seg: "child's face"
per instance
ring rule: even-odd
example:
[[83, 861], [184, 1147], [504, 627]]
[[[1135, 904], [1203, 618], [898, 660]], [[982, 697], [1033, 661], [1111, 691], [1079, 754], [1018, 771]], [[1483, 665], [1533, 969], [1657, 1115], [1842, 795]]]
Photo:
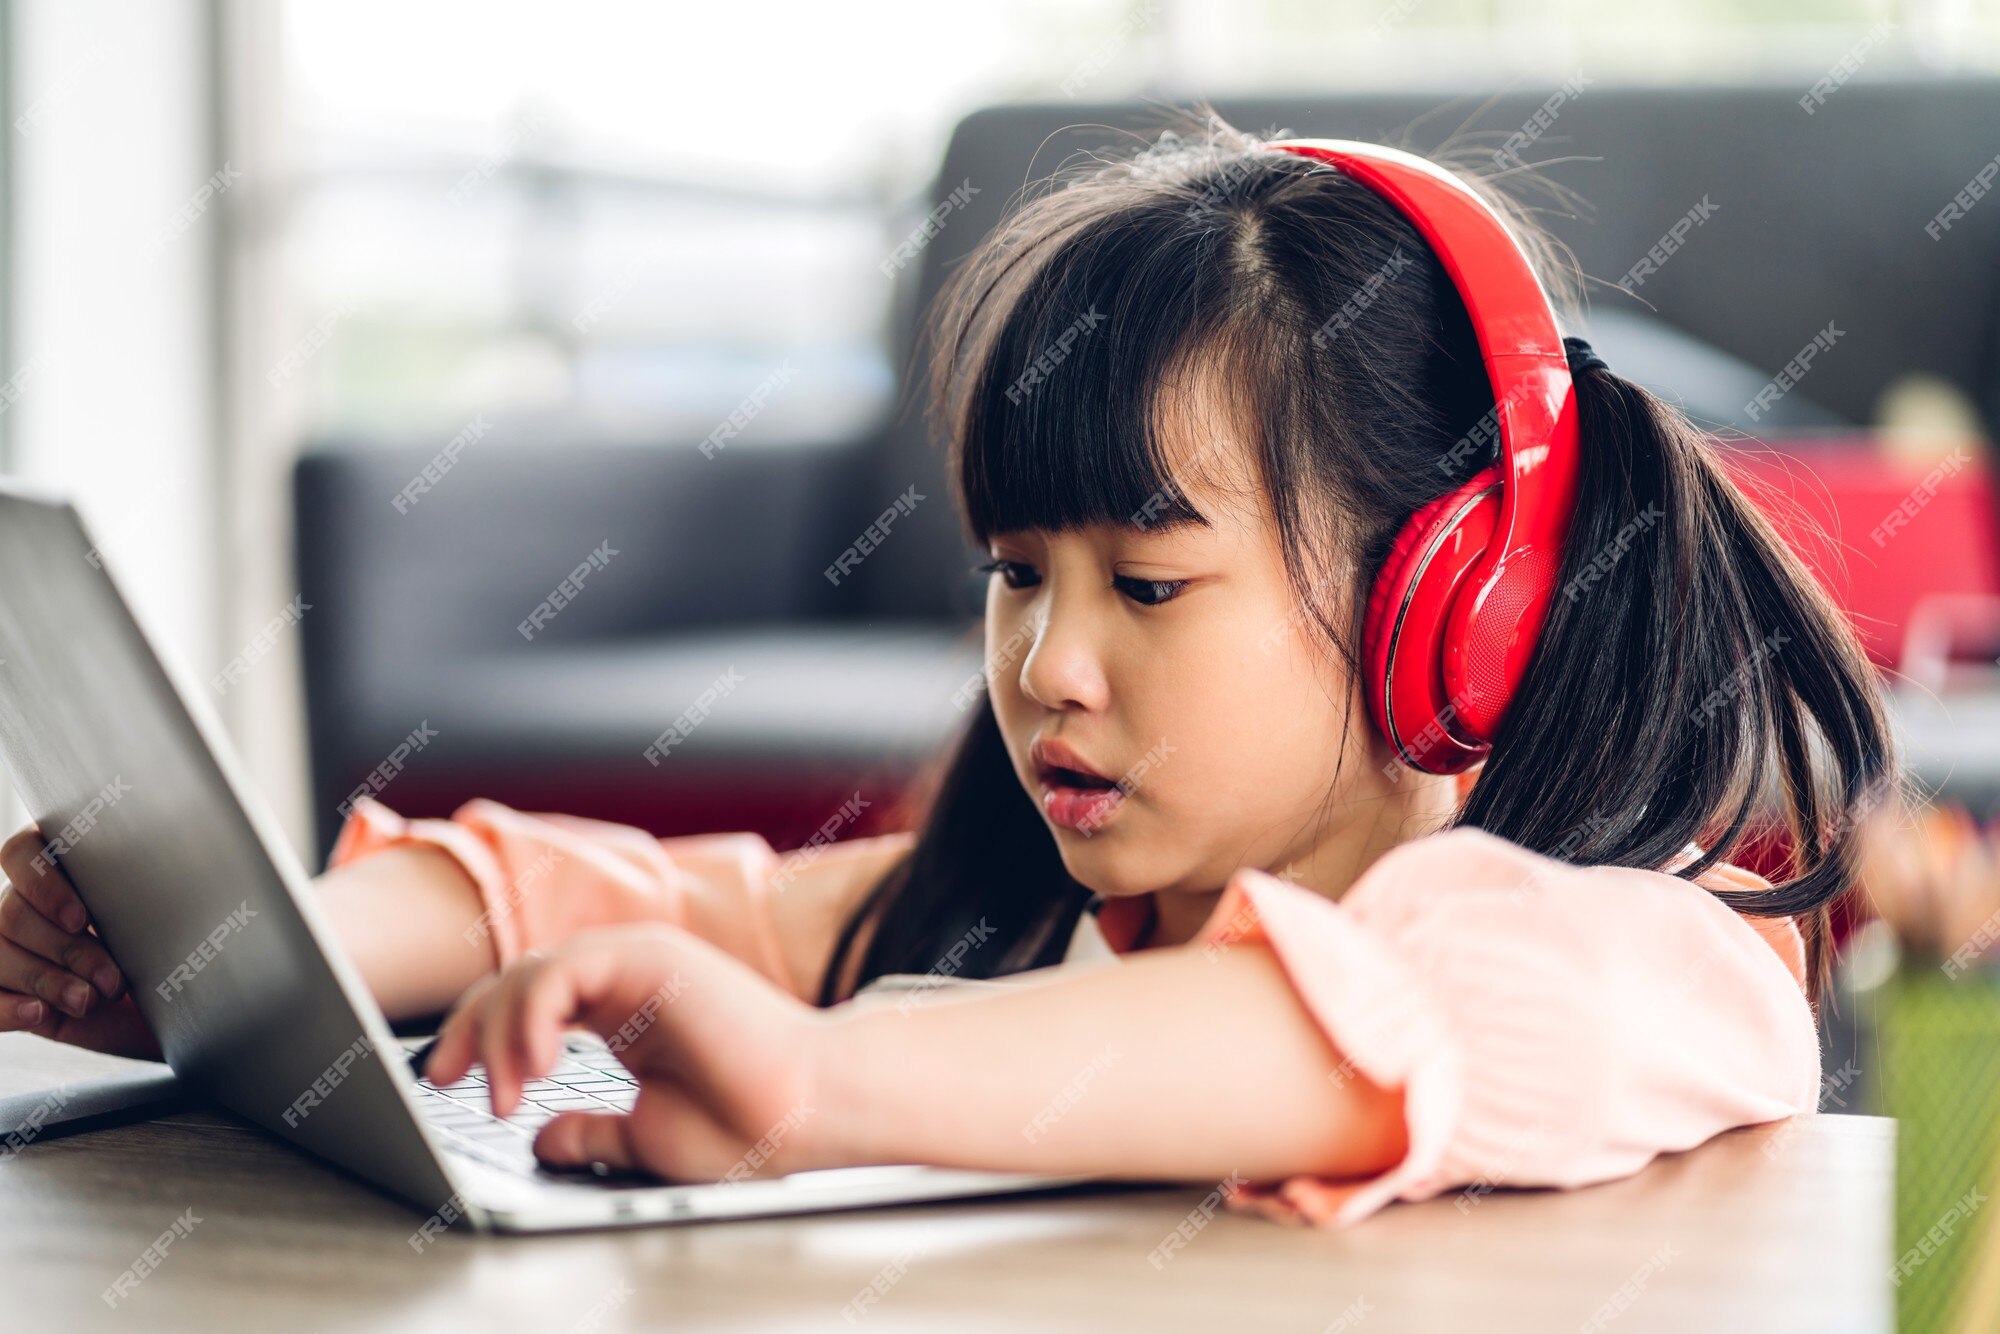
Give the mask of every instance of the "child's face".
[[[1081, 883], [1106, 895], [1215, 890], [1241, 865], [1282, 873], [1352, 821], [1354, 804], [1391, 790], [1386, 745], [1375, 740], [1349, 670], [1301, 607], [1284, 570], [1275, 523], [1248, 450], [1191, 430], [1186, 451], [1173, 441], [1176, 459], [1200, 455], [1203, 476], [1183, 475], [1184, 495], [1213, 525], [1163, 529], [1104, 525], [1061, 535], [1028, 529], [994, 536], [988, 555], [1014, 564], [990, 576], [984, 625], [992, 702], [1015, 772], [1048, 823], [1069, 871]], [[1056, 737], [1125, 790], [1105, 815], [1072, 797], [1051, 805], [1031, 747]], [[1337, 610], [1359, 593], [1351, 577], [1329, 570], [1324, 584]], [[1343, 735], [1349, 748], [1338, 789], [1332, 789]]]

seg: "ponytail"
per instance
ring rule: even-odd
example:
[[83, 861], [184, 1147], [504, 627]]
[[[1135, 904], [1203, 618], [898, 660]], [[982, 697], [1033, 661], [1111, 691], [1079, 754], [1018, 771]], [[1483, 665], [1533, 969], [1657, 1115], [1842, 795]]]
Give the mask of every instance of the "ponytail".
[[1851, 628], [1779, 535], [1721, 469], [1704, 435], [1675, 408], [1605, 369], [1575, 373], [1583, 461], [1576, 512], [1540, 645], [1458, 821], [1576, 863], [1663, 868], [1695, 841], [1703, 855], [1677, 873], [1693, 879], [1725, 859], [1764, 813], [1775, 814], [1791, 845], [1784, 877], [1766, 890], [1716, 892], [1738, 913], [1796, 918], [1806, 945], [1808, 987], [1817, 1005], [1830, 975], [1830, 905], [1853, 885], [1859, 819], [1899, 781], [1878, 682]]

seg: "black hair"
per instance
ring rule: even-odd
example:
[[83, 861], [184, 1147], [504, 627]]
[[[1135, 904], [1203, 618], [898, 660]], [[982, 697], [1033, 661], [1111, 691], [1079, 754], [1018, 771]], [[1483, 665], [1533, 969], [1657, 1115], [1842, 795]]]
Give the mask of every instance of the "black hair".
[[[947, 442], [955, 503], [976, 544], [997, 532], [1199, 519], [1161, 453], [1159, 391], [1198, 365], [1214, 366], [1248, 422], [1294, 589], [1329, 645], [1355, 665], [1366, 589], [1408, 516], [1494, 460], [1493, 395], [1462, 300], [1414, 224], [1370, 188], [1326, 164], [1270, 150], [1212, 116], [1135, 154], [1064, 170], [1015, 210], [947, 282], [929, 323], [932, 422]], [[1817, 1006], [1830, 969], [1829, 905], [1853, 885], [1857, 818], [1899, 781], [1879, 685], [1849, 625], [1779, 536], [1719, 466], [1712, 442], [1677, 409], [1605, 368], [1576, 373], [1583, 470], [1555, 599], [1520, 691], [1456, 820], [1573, 864], [1665, 868], [1693, 841], [1705, 851], [1676, 873], [1693, 879], [1726, 859], [1768, 815], [1789, 834], [1789, 864], [1767, 890], [1715, 892], [1739, 913], [1795, 918], [1807, 945], [1809, 995]], [[1054, 839], [1014, 772], [984, 693], [924, 782], [914, 848], [859, 902], [836, 941], [819, 998], [826, 1005], [882, 973], [927, 971], [975, 929], [998, 943], [964, 953], [960, 973], [990, 977], [1059, 962], [1090, 892], [1068, 875]], [[1455, 171], [1508, 219], [1561, 311], [1574, 300], [1550, 238], [1483, 176]], [[1337, 569], [1357, 572], [1343, 597], [1317, 595]], [[1004, 646], [988, 645], [988, 671], [1008, 666]], [[876, 929], [858, 960], [849, 957], [868, 922]]]

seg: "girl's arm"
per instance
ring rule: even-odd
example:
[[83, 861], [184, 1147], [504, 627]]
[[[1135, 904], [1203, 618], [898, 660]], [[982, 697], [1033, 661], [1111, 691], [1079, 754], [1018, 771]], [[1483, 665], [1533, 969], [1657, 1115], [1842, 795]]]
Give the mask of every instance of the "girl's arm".
[[1261, 943], [1215, 952], [1184, 946], [1149, 951], [1121, 963], [1063, 965], [1017, 976], [1012, 986], [944, 994], [913, 1008], [876, 1001], [817, 1010], [780, 993], [743, 963], [685, 932], [659, 927], [582, 933], [473, 987], [447, 1022], [426, 1073], [446, 1085], [483, 1061], [496, 1114], [514, 1112], [524, 1080], [545, 1076], [559, 1059], [561, 1029], [576, 1022], [610, 1038], [644, 1090], [632, 1114], [563, 1113], [541, 1129], [535, 1149], [549, 1163], [642, 1167], [674, 1180], [728, 1180], [823, 1168], [923, 1162], [980, 1169], [1092, 1174], [1135, 1179], [1231, 1181], [1306, 1172], [1338, 1177], [1379, 1173], [1404, 1157], [1401, 1094], [1376, 1087], [1328, 1044]]
[[1648, 870], [1570, 867], [1471, 828], [1405, 843], [1380, 859], [1338, 903], [1259, 871], [1241, 869], [1190, 943], [1016, 975], [1008, 984], [811, 1008], [692, 934], [663, 927], [583, 933], [473, 989], [447, 1024], [429, 1073], [447, 1083], [483, 1058], [497, 1112], [511, 1112], [522, 1080], [548, 1073], [570, 1022], [611, 1037], [644, 1090], [631, 1115], [560, 1114], [541, 1129], [535, 1149], [549, 1163], [638, 1165], [677, 1180], [712, 1180], [850, 1165], [928, 1162], [967, 1168], [1224, 1182], [1224, 1201], [1326, 1225], [1347, 1225], [1394, 1199], [1427, 1199], [1455, 1186], [1570, 1186], [1617, 1178], [1729, 1128], [1814, 1110], [1820, 1073], [1814, 1018], [1803, 991], [1803, 948], [1796, 928], [1754, 929], [1704, 887]]
[[[405, 820], [376, 803], [363, 803], [342, 833], [330, 868], [311, 885], [341, 944], [389, 1018], [401, 1020], [439, 1014], [470, 985], [527, 949], [545, 948], [580, 930], [636, 921], [674, 924], [758, 966], [764, 975], [808, 1002], [815, 998], [833, 941], [856, 902], [915, 840], [909, 833], [850, 840], [798, 857], [777, 854], [760, 838], [745, 833], [656, 840], [637, 829], [590, 821], [529, 815], [476, 801], [451, 820]], [[22, 1030], [116, 1054], [158, 1059], [159, 1046], [131, 1001], [127, 981], [89, 929], [87, 912], [60, 869], [48, 864], [39, 834], [31, 827], [4, 841], [0, 865], [0, 1031]]]
[[681, 927], [743, 959], [804, 1000], [816, 997], [833, 941], [855, 904], [910, 846], [913, 834], [887, 835], [828, 845], [807, 858], [774, 853], [762, 839], [746, 834], [656, 839], [637, 829], [563, 817], [541, 817], [478, 801], [449, 821], [404, 819], [379, 806], [357, 814], [315, 887], [346, 948], [388, 1016], [400, 1019], [440, 1013], [472, 983], [527, 949], [545, 948], [578, 931], [620, 924], [663, 922]]
[[1374, 1175], [1399, 1162], [1407, 1151], [1401, 1091], [1376, 1086], [1337, 1051], [1304, 1008], [1270, 948], [1247, 944], [1216, 953], [1188, 946], [1143, 951], [1116, 962], [1042, 969], [1047, 979], [944, 997], [913, 1008], [853, 1007], [835, 1024], [820, 1068], [829, 1147], [836, 1162], [870, 1164], [920, 1162], [980, 1169], [1094, 1173], [1139, 1179], [1222, 1180], [1308, 1173], [1336, 1177]]
[[393, 1021], [442, 1012], [469, 986], [496, 966], [492, 946], [473, 931], [481, 909], [472, 881], [457, 861], [435, 846], [413, 843], [386, 848], [321, 874], [311, 883], [343, 946], [386, 1015]]

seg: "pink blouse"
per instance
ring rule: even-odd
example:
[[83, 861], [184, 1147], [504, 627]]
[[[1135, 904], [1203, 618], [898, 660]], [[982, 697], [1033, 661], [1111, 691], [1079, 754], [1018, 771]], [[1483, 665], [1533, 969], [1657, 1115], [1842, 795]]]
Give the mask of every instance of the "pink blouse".
[[[1345, 1180], [1303, 1175], [1226, 1187], [1229, 1206], [1321, 1226], [1349, 1226], [1392, 1200], [1422, 1201], [1456, 1189], [1468, 1210], [1495, 1186], [1574, 1187], [1630, 1175], [1660, 1153], [1688, 1149], [1727, 1129], [1816, 1110], [1821, 1077], [1815, 1017], [1806, 995], [1803, 939], [1791, 919], [1740, 916], [1708, 889], [1764, 889], [1768, 882], [1735, 866], [1718, 866], [1694, 884], [1655, 870], [1574, 867], [1467, 827], [1408, 842], [1379, 858], [1338, 901], [1257, 869], [1238, 870], [1190, 948], [1219, 951], [1259, 943], [1274, 953], [1294, 990], [1343, 1060], [1328, 1076], [1337, 1083], [1358, 1071], [1381, 1086], [1404, 1088], [1408, 1154], [1376, 1177]], [[586, 924], [663, 919], [687, 927], [796, 993], [767, 904], [788, 883], [836, 866], [873, 879], [911, 847], [914, 834], [889, 834], [780, 855], [758, 834], [738, 833], [656, 839], [637, 829], [574, 817], [525, 814], [491, 801], [469, 801], [448, 820], [406, 820], [375, 801], [359, 801], [329, 862], [335, 867], [398, 841], [441, 846], [467, 869], [486, 907], [480, 923], [503, 963]], [[1146, 896], [1101, 901], [1093, 926], [1114, 954], [1129, 953], [1148, 928], [1153, 902]]]

